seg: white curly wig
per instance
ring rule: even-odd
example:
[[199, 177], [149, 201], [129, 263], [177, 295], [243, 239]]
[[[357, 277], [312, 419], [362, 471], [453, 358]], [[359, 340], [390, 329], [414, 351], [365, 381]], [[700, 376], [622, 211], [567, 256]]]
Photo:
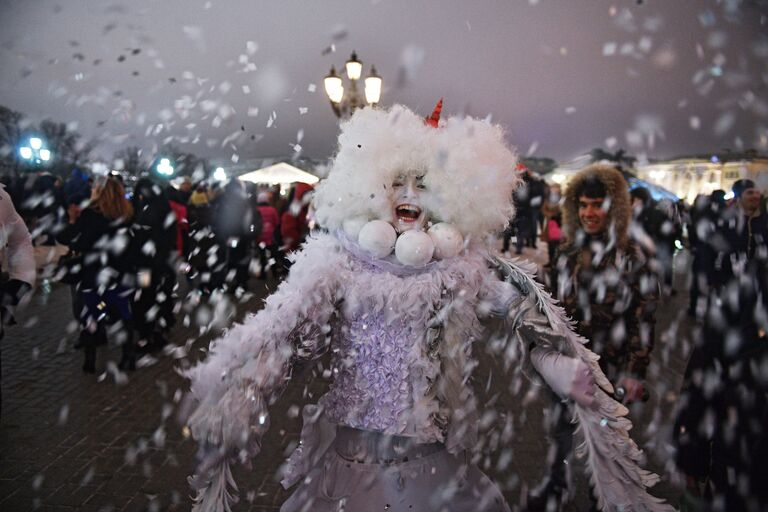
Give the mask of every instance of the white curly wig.
[[505, 143], [502, 127], [474, 118], [451, 117], [435, 128], [425, 124], [424, 119], [404, 106], [396, 105], [389, 109], [362, 108], [342, 125], [338, 150], [326, 179], [318, 185], [314, 201], [318, 223], [331, 230], [340, 229], [344, 220], [356, 217], [369, 219], [389, 219], [392, 209], [392, 184], [400, 175], [424, 175], [423, 183], [431, 193], [425, 206], [432, 221], [452, 223], [464, 236], [501, 230], [514, 214], [512, 194], [519, 181], [516, 169], [516, 155]]

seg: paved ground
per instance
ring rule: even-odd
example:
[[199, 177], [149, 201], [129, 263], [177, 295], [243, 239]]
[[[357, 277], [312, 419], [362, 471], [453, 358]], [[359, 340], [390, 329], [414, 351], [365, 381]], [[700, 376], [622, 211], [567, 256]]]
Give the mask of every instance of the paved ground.
[[[41, 288], [25, 311], [19, 314], [19, 325], [9, 329], [2, 343], [2, 419], [0, 431], [0, 510], [11, 512], [31, 510], [135, 511], [190, 510], [190, 491], [185, 477], [194, 469], [194, 445], [183, 438], [175, 417], [176, 401], [185, 385], [173, 370], [180, 363], [181, 349], [140, 361], [144, 366], [124, 377], [113, 369], [120, 350], [107, 348], [100, 350], [96, 376], [81, 373], [82, 353], [71, 348], [76, 336], [67, 287], [53, 285], [48, 292]], [[632, 415], [637, 418], [636, 437], [650, 456], [649, 466], [664, 476], [654, 493], [676, 503], [680, 494], [667, 470], [669, 455], [666, 448], [671, 414], [680, 384], [691, 327], [685, 317], [686, 293], [667, 299], [659, 314], [659, 340], [652, 367], [653, 389], [650, 401]], [[514, 509], [519, 507], [521, 492], [541, 479], [548, 445], [541, 424], [546, 397], [511, 395], [493, 359], [481, 353], [478, 380], [482, 401], [492, 399], [508, 410], [517, 411], [512, 463], [505, 471], [496, 471], [496, 456], [482, 461], [491, 475], [505, 487], [505, 495]], [[264, 449], [251, 472], [238, 469], [235, 474], [242, 490], [238, 511], [276, 511], [286, 496], [274, 476], [301, 428], [293, 406], [318, 397], [326, 385], [320, 379], [292, 382], [282, 399], [273, 408], [273, 426], [265, 439]], [[206, 344], [212, 333], [202, 333], [195, 323], [207, 324], [212, 315], [227, 320], [259, 307], [260, 300], [276, 283], [254, 283], [254, 297], [236, 307], [222, 302], [179, 311], [179, 324], [173, 331], [172, 344], [179, 347], [194, 342], [193, 351]], [[581, 476], [575, 482], [579, 490], [570, 510], [578, 510], [586, 505], [586, 482]], [[547, 256], [528, 252], [527, 256], [541, 260]]]

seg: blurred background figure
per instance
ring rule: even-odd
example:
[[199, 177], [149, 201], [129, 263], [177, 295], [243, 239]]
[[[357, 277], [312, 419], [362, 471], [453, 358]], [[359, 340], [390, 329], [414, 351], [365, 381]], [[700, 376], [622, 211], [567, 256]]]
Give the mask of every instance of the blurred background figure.
[[199, 292], [208, 295], [213, 291], [213, 269], [216, 263], [216, 241], [211, 229], [211, 206], [209, 200], [209, 189], [204, 183], [199, 183], [191, 195], [187, 209], [189, 228], [189, 248], [187, 256], [187, 260], [191, 267], [188, 276], [189, 281], [194, 284]]
[[83, 372], [96, 373], [96, 347], [107, 343], [107, 325], [118, 324], [117, 342], [122, 348], [122, 357], [118, 365], [120, 369], [135, 370], [135, 356], [131, 307], [131, 298], [135, 286], [136, 264], [131, 223], [134, 211], [130, 202], [126, 199], [123, 185], [116, 178], [108, 178], [101, 181], [94, 187], [89, 205], [81, 210], [77, 204], [70, 204], [68, 211], [68, 225], [59, 235], [59, 241], [69, 246], [75, 255], [69, 266], [78, 299], [75, 303], [79, 306], [78, 317], [84, 354]]
[[702, 194], [697, 196], [691, 209], [687, 231], [692, 261], [691, 267], [688, 316], [701, 318], [706, 308], [706, 300], [700, 302], [699, 298], [703, 295], [705, 300], [708, 292], [707, 281], [706, 255], [707, 247], [716, 231], [725, 207], [725, 190], [714, 190], [709, 197]]
[[[189, 250], [189, 228], [188, 209], [187, 205], [192, 192], [188, 189], [188, 193], [181, 189], [177, 189], [169, 185], [166, 190], [169, 200], [169, 204], [174, 213], [176, 222], [176, 239], [175, 244], [177, 256], [183, 261], [185, 261]], [[185, 183], [189, 183], [189, 187], [191, 190], [191, 183], [187, 181], [182, 183], [182, 188]]]
[[559, 246], [562, 235], [561, 229], [562, 223], [560, 205], [562, 197], [560, 184], [552, 184], [546, 193], [544, 202], [542, 206], [541, 211], [543, 218], [543, 227], [541, 235], [541, 239], [547, 244], [548, 254], [548, 261], [545, 267], [555, 267], [557, 251]]
[[280, 219], [279, 214], [276, 208], [270, 204], [271, 198], [271, 193], [267, 191], [260, 191], [257, 197], [257, 205], [262, 221], [262, 229], [259, 242], [260, 279], [266, 279], [271, 266], [274, 275], [275, 273], [275, 264], [278, 258], [278, 249], [277, 238], [280, 228]]
[[535, 249], [537, 245], [538, 224], [545, 193], [545, 187], [544, 182], [528, 169], [523, 167], [521, 176], [523, 184], [514, 191], [514, 200], [516, 211], [514, 222], [515, 226], [516, 246], [516, 255], [522, 254], [523, 247], [530, 247]]
[[167, 344], [167, 333], [175, 323], [174, 300], [176, 281], [175, 263], [178, 249], [177, 244], [178, 236], [176, 215], [171, 206], [165, 190], [147, 178], [139, 179], [134, 187], [133, 204], [135, 213], [134, 228], [141, 256], [148, 258], [139, 272], [139, 288], [133, 298], [133, 309], [139, 338], [138, 346], [141, 352], [159, 350]]
[[760, 210], [761, 194], [752, 180], [740, 179], [733, 184], [734, 203], [724, 211], [707, 238], [699, 244], [701, 266], [707, 274], [707, 310], [686, 370], [679, 410], [674, 432], [678, 447], [676, 462], [686, 477], [688, 498], [704, 502], [713, 510], [768, 510], [768, 488], [765, 484], [768, 473], [768, 438], [764, 432], [768, 419], [768, 380], [765, 373], [768, 363], [768, 218]]
[[89, 177], [87, 173], [78, 167], [76, 167], [71, 170], [70, 176], [64, 184], [63, 189], [64, 199], [67, 204], [79, 204], [89, 200], [91, 193], [91, 186], [89, 183]]
[[671, 201], [664, 199], [657, 204], [652, 198], [650, 191], [644, 187], [635, 187], [631, 192], [634, 223], [632, 230], [632, 234], [636, 241], [642, 246], [644, 251], [655, 259], [654, 263], [663, 278], [664, 292], [668, 294], [675, 293], [672, 280], [673, 276], [673, 259], [676, 248], [675, 242], [682, 238], [682, 222]]
[[237, 179], [232, 179], [227, 184], [222, 192], [213, 200], [211, 214], [211, 228], [218, 248], [216, 266], [213, 271], [215, 287], [234, 292], [239, 288], [244, 291], [248, 291], [249, 269], [253, 255], [253, 244], [261, 235], [261, 218], [258, 208], [253, 207], [247, 195], [243, 183]]
[[283, 210], [280, 219], [280, 230], [282, 241], [281, 251], [284, 253], [281, 258], [282, 262], [283, 272], [286, 273], [290, 267], [290, 262], [287, 257], [291, 253], [299, 248], [304, 241], [309, 232], [309, 227], [307, 217], [311, 196], [312, 186], [308, 184], [299, 182], [295, 184], [289, 193]]

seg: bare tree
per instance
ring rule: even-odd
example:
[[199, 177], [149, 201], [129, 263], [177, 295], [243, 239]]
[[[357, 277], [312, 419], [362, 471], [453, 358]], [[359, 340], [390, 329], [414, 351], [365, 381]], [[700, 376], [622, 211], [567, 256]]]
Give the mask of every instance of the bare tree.
[[114, 161], [117, 162], [118, 160], [122, 162], [122, 170], [127, 173], [134, 176], [139, 176], [147, 170], [149, 166], [147, 161], [141, 149], [135, 146], [130, 146], [119, 150], [114, 155]]
[[20, 142], [22, 131], [22, 114], [4, 106], [0, 105], [0, 165], [3, 169], [14, 170], [17, 164], [17, 158], [16, 149]]
[[594, 162], [598, 162], [604, 160], [614, 162], [623, 167], [632, 168], [637, 159], [637, 158], [631, 155], [627, 155], [625, 149], [619, 148], [614, 154], [601, 148], [595, 148], [590, 153], [591, 160]]
[[207, 159], [198, 156], [192, 153], [184, 151], [173, 145], [166, 145], [158, 155], [171, 159], [175, 167], [176, 175], [185, 176], [192, 176], [197, 171], [205, 173], [209, 166]]
[[68, 129], [66, 124], [49, 120], [45, 120], [40, 123], [39, 130], [54, 158], [54, 168], [66, 172], [73, 166], [81, 166], [87, 163], [91, 153], [96, 146], [96, 142], [94, 139], [87, 141], [82, 140], [81, 134], [76, 131]]
[[528, 157], [522, 159], [522, 163], [529, 169], [537, 174], [542, 175], [546, 174], [552, 171], [557, 167], [557, 163], [554, 159], [546, 157]]

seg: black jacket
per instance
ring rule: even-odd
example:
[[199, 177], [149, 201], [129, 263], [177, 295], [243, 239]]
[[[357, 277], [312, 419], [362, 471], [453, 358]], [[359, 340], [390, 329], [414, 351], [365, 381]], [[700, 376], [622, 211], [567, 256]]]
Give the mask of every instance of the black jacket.
[[111, 221], [92, 208], [85, 208], [74, 224], [68, 224], [57, 236], [58, 241], [63, 244], [69, 246], [70, 250], [78, 254], [78, 263], [72, 270], [77, 273], [80, 290], [101, 289], [108, 289], [120, 286], [129, 288], [134, 287], [137, 264], [139, 260], [134, 234], [128, 221]]
[[[768, 365], [768, 324], [766, 270], [768, 263], [768, 217], [763, 214], [748, 219], [738, 208], [732, 208], [725, 213], [709, 242], [702, 245], [705, 260], [702, 268], [706, 269], [710, 290], [708, 308], [701, 335], [696, 341], [686, 372], [675, 434], [678, 445], [677, 464], [688, 474], [702, 477], [709, 476], [721, 493], [732, 486], [724, 469], [725, 465], [735, 469], [737, 477], [748, 477], [747, 495], [760, 499], [763, 506], [768, 506], [768, 489], [764, 484], [768, 468], [768, 437], [764, 434], [768, 420], [768, 381], [764, 370]], [[726, 510], [736, 510], [742, 508], [735, 486], [726, 498]]]

